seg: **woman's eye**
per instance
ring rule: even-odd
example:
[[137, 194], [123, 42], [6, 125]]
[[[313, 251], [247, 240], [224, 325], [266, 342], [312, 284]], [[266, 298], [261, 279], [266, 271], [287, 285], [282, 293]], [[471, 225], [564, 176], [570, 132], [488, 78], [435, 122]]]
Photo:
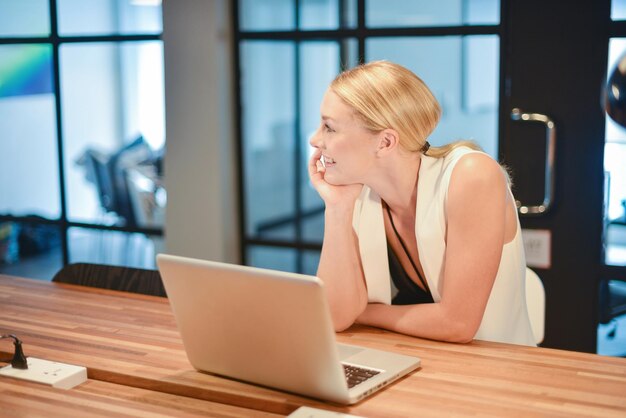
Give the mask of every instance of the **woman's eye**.
[[324, 124], [324, 128], [325, 132], [334, 132], [332, 128], [330, 128], [330, 127], [328, 124]]

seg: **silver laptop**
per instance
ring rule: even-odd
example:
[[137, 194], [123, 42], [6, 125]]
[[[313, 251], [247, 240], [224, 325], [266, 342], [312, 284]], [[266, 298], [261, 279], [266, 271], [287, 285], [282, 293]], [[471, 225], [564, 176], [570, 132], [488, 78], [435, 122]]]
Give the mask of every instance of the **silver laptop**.
[[354, 403], [419, 367], [420, 358], [349, 345], [337, 344], [324, 289], [321, 281], [313, 276], [158, 254], [157, 263], [190, 363], [199, 370], [312, 397], [344, 404]]

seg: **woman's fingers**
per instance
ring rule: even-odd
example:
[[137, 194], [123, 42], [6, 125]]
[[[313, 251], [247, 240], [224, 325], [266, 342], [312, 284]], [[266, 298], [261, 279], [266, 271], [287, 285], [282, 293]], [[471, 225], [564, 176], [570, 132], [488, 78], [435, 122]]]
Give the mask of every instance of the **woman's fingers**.
[[312, 179], [316, 174], [321, 173], [325, 171], [325, 169], [320, 159], [321, 157], [321, 150], [317, 148], [310, 158], [308, 167], [309, 175]]

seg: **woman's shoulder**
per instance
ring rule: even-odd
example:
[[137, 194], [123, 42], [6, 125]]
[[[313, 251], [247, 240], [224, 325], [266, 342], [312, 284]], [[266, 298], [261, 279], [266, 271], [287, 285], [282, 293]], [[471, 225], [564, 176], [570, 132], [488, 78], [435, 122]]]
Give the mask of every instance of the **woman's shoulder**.
[[477, 151], [465, 153], [459, 156], [449, 168], [449, 187], [454, 185], [456, 190], [471, 189], [481, 187], [493, 188], [503, 186], [508, 184], [507, 176], [505, 171], [501, 165], [489, 155], [483, 152]]
[[434, 157], [424, 156], [422, 160], [423, 165], [420, 174], [429, 179], [428, 181], [440, 184], [447, 183], [450, 179], [452, 172], [461, 171], [465, 174], [472, 175], [474, 170], [481, 170], [495, 164], [498, 165], [492, 157], [482, 151], [469, 148], [465, 146], [461, 146], [453, 149], [446, 155], [438, 158]]
[[453, 148], [443, 159], [448, 163], [456, 162], [467, 157], [471, 157], [469, 158], [480, 156], [484, 156], [488, 158], [492, 158], [483, 151], [479, 149], [474, 149], [464, 145]]

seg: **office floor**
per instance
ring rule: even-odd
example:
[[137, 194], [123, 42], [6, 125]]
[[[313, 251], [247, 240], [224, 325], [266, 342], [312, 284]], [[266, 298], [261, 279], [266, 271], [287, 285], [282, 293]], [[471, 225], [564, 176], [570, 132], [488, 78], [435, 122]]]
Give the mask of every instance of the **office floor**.
[[0, 273], [2, 274], [19, 276], [43, 280], [51, 280], [57, 271], [63, 267], [61, 248], [55, 248], [47, 252], [39, 255], [33, 256], [20, 260], [20, 262], [13, 264], [0, 264]]

